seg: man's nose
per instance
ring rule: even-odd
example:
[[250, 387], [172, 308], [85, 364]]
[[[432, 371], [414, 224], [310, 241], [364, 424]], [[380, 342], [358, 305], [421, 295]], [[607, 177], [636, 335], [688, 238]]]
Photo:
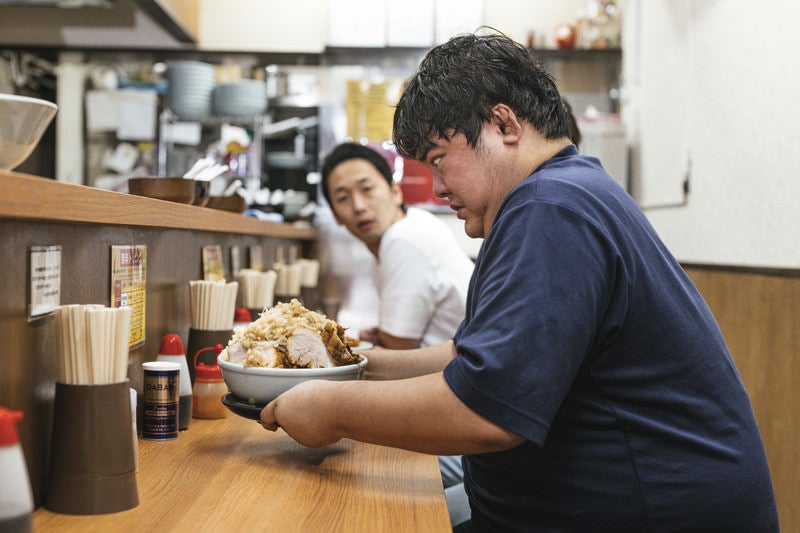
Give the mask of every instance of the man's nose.
[[449, 192], [442, 179], [438, 177], [434, 174], [432, 181], [432, 188], [433, 194], [437, 197], [442, 198], [446, 197]]
[[366, 201], [362, 194], [357, 193], [353, 195], [352, 200], [353, 209], [357, 212], [363, 211], [366, 207]]

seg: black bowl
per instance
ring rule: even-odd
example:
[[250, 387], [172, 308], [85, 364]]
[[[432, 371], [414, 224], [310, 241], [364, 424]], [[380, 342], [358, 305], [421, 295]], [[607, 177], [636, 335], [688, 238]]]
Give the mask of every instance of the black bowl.
[[232, 393], [227, 393], [221, 398], [222, 402], [229, 410], [238, 415], [247, 418], [258, 421], [260, 421], [260, 412], [266, 404], [254, 404], [240, 398]]

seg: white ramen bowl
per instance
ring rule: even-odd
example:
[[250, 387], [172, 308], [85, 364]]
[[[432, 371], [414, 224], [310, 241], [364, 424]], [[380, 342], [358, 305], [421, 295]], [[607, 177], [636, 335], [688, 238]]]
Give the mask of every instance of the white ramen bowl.
[[367, 358], [359, 354], [360, 362], [354, 364], [324, 368], [282, 368], [244, 367], [238, 363], [232, 363], [223, 359], [220, 354], [217, 360], [225, 382], [231, 392], [241, 400], [254, 405], [264, 405], [297, 384], [314, 379], [321, 379], [337, 381], [356, 380], [360, 379], [367, 364]]
[[0, 170], [12, 170], [21, 164], [27, 159], [38, 144], [57, 111], [57, 105], [46, 100], [10, 94], [0, 94]]

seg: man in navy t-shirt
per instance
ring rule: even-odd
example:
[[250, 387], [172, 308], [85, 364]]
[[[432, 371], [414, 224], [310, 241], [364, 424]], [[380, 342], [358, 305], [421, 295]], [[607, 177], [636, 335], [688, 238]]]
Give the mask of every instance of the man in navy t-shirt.
[[484, 238], [470, 285], [466, 316], [452, 342], [415, 351], [370, 351], [365, 382], [311, 382], [291, 389], [262, 410], [262, 424], [269, 429], [281, 427], [304, 445], [321, 446], [345, 437], [436, 454], [462, 454], [472, 518], [463, 531], [778, 531], [778, 519], [768, 465], [748, 397], [718, 327], [705, 302], [629, 195], [609, 177], [597, 159], [580, 155], [569, 139], [569, 117], [552, 79], [521, 46], [502, 36], [462, 35], [430, 51], [409, 83], [395, 112], [394, 137], [399, 153], [424, 162], [433, 172], [435, 194], [448, 199], [470, 236]]

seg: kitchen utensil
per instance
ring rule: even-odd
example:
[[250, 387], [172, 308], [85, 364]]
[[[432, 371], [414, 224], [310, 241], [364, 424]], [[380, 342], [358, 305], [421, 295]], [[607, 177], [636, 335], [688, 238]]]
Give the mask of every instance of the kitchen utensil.
[[241, 188], [243, 184], [241, 180], [235, 179], [224, 191], [222, 196], [232, 196]]
[[55, 312], [56, 340], [58, 352], [59, 381], [63, 383], [91, 385], [117, 383], [127, 380], [131, 308], [126, 306], [114, 308], [110, 308], [97, 304], [80, 305], [75, 304], [59, 306]]
[[194, 181], [210, 181], [226, 172], [230, 168], [225, 164], [212, 164], [212, 165], [199, 171], [194, 177]]
[[259, 316], [263, 309], [273, 305], [274, 297], [274, 292], [278, 275], [276, 271], [270, 270], [263, 272], [252, 269], [241, 269], [238, 274], [237, 279], [240, 289], [240, 298], [242, 305], [251, 310], [256, 310], [255, 316]]
[[34, 150], [56, 113], [58, 108], [55, 103], [35, 98], [6, 94], [0, 94], [0, 170], [12, 170], [24, 162]]
[[210, 158], [203, 158], [198, 160], [197, 160], [183, 176], [184, 178], [188, 179], [192, 179], [203, 170], [210, 167], [214, 164], [214, 160]]
[[239, 283], [235, 281], [230, 282], [202, 280], [189, 280], [189, 288], [191, 319], [191, 327], [203, 330], [232, 330], [234, 319]]

